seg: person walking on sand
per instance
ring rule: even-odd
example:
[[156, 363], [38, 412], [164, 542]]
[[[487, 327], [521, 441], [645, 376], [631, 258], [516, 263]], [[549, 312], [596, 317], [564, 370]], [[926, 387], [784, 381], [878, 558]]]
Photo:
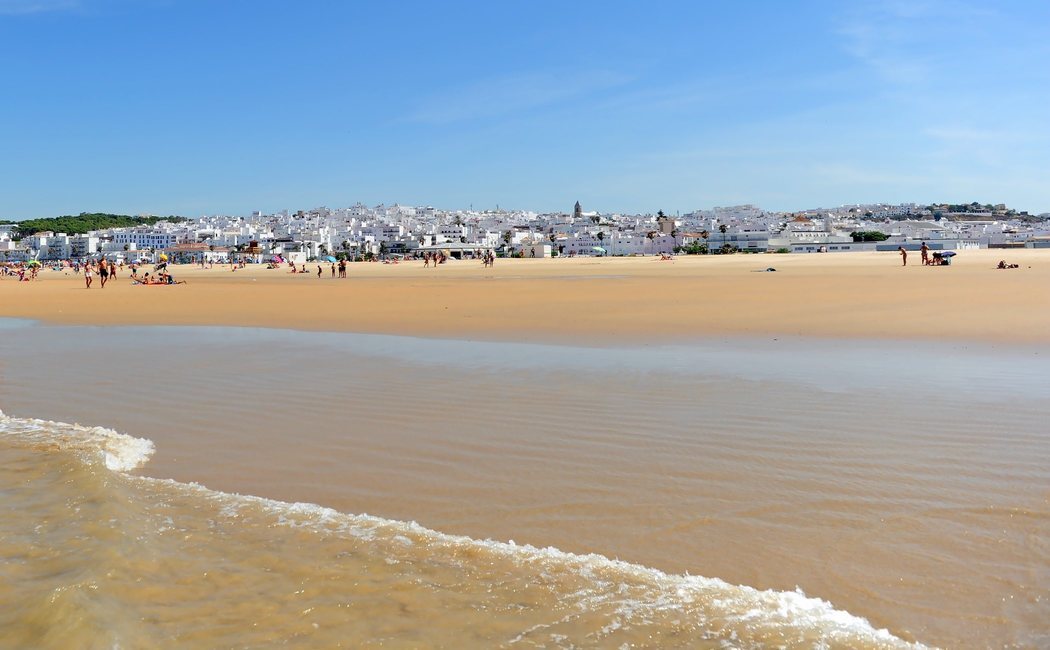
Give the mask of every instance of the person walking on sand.
[[319, 263], [317, 266], [317, 275], [318, 279], [321, 279], [322, 275], [322, 267]]
[[332, 279], [336, 279], [336, 266], [333, 262], [333, 264], [331, 264], [331, 275]]
[[340, 258], [338, 266], [338, 278], [346, 278], [346, 259]]
[[98, 270], [100, 281], [100, 288], [104, 288], [108, 279], [108, 270], [107, 265], [104, 259], [99, 261]]
[[89, 262], [84, 265], [84, 276], [86, 284], [86, 288], [90, 289], [92, 285], [93, 281], [93, 273], [91, 264]]
[[923, 265], [929, 265], [929, 255], [928, 257], [929, 248], [925, 241], [922, 241], [920, 249], [921, 257], [921, 261]]
[[902, 266], [906, 266], [907, 262], [907, 253], [906, 249], [902, 246], [900, 246], [899, 249], [900, 254], [902, 258]]

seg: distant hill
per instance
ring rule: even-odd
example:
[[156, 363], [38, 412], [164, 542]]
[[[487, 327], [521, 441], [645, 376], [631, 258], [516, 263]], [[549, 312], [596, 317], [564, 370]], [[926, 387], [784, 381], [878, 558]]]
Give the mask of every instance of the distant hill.
[[142, 217], [102, 213], [82, 213], [76, 216], [71, 215], [49, 218], [31, 219], [20, 221], [0, 221], [0, 224], [17, 224], [16, 237], [20, 238], [44, 231], [61, 232], [69, 234], [83, 234], [91, 231], [112, 228], [154, 225], [160, 221], [177, 222], [188, 221], [183, 217], [172, 216], [164, 217]]

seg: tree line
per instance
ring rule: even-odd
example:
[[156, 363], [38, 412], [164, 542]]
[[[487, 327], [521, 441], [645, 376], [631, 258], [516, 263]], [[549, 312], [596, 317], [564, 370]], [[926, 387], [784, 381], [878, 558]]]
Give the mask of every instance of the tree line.
[[188, 221], [183, 217], [174, 216], [162, 217], [153, 216], [145, 217], [104, 213], [81, 213], [77, 215], [69, 215], [47, 218], [30, 219], [19, 221], [0, 221], [0, 224], [17, 224], [14, 236], [17, 240], [43, 231], [60, 232], [68, 234], [84, 234], [90, 231], [112, 228], [117, 228], [143, 226], [151, 226], [161, 221], [176, 222]]

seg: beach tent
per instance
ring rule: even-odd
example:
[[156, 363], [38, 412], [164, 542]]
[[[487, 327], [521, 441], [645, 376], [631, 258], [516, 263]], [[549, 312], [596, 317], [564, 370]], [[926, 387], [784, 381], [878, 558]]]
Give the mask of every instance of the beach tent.
[[592, 251], [598, 252], [602, 254], [604, 254], [607, 252], [605, 248], [599, 246], [596, 246], [592, 247]]
[[331, 263], [336, 263], [337, 261], [337, 259], [333, 256], [328, 256], [324, 259], [327, 261]]

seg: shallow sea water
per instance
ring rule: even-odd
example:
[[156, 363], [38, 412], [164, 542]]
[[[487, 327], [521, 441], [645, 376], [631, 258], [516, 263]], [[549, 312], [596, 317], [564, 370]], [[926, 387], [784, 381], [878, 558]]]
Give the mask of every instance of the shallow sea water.
[[264, 647], [283, 643], [297, 647], [496, 647], [902, 647], [910, 641], [949, 647], [1045, 647], [1050, 641], [1050, 385], [1046, 349], [811, 340], [707, 340], [673, 346], [608, 348], [487, 343], [227, 328], [87, 328], [8, 324], [0, 334], [0, 491], [5, 512], [0, 529], [0, 640], [10, 647]]

